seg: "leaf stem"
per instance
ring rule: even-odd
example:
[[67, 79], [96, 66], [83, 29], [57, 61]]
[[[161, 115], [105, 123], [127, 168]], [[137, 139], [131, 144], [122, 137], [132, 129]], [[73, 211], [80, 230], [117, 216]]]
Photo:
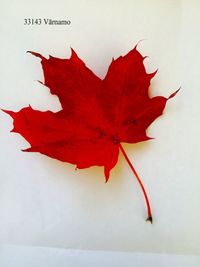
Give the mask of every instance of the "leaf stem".
[[133, 172], [141, 188], [144, 195], [147, 207], [147, 210], [148, 216], [146, 220], [146, 221], [150, 221], [152, 224], [153, 220], [151, 210], [150, 204], [148, 198], [147, 194], [140, 178], [139, 177], [139, 176], [136, 171], [129, 159], [124, 149], [120, 143], [119, 146], [119, 147], [128, 164]]

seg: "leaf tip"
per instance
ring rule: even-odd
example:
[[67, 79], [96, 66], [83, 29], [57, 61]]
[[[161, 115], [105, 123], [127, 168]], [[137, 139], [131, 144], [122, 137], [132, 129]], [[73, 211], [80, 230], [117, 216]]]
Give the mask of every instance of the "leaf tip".
[[110, 176], [110, 169], [106, 167], [104, 167], [105, 183], [109, 182], [108, 181]]
[[147, 58], [149, 58], [149, 56], [143, 56], [143, 61]]
[[180, 91], [181, 87], [180, 86], [178, 90], [177, 90], [168, 97], [167, 100], [171, 99], [172, 98]]
[[147, 141], [157, 139], [155, 137], [151, 137], [147, 136]]
[[39, 80], [37, 80], [35, 81], [43, 85], [45, 84], [41, 81]]
[[145, 37], [144, 39], [140, 39], [136, 44], [134, 48], [135, 49], [137, 50], [138, 45], [142, 42], [147, 40]]
[[15, 112], [10, 110], [2, 109], [0, 110], [7, 114], [11, 116], [12, 118], [14, 116]]
[[26, 51], [26, 53], [29, 53], [33, 55], [42, 59], [46, 59], [40, 54], [32, 51]]
[[71, 51], [71, 54], [70, 59], [73, 59], [78, 57], [75, 51], [72, 47], [70, 47]]
[[22, 152], [37, 152], [33, 150], [33, 147], [30, 147], [26, 149], [21, 149]]
[[157, 74], [158, 70], [157, 68], [154, 72], [148, 74], [148, 76], [150, 79], [150, 80]]
[[10, 130], [11, 133], [16, 133], [16, 130], [14, 126], [13, 129]]

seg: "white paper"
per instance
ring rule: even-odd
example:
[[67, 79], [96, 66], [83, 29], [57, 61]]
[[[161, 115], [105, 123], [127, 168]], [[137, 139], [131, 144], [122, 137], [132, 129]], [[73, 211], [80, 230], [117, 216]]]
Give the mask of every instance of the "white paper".
[[158, 254], [152, 253], [119, 252], [76, 250], [71, 250], [41, 247], [36, 247], [8, 246], [0, 246], [0, 265], [6, 267], [58, 267], [80, 267], [84, 266], [91, 267], [95, 266], [98, 267], [102, 267], [103, 266], [108, 267], [112, 266], [117, 267], [145, 267], [143, 266], [153, 267], [157, 266], [162, 267], [170, 266], [171, 267], [199, 267], [200, 261], [200, 256]]

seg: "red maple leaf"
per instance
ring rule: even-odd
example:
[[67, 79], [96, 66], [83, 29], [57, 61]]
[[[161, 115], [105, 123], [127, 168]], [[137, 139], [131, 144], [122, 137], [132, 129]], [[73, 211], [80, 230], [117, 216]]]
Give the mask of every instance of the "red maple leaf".
[[146, 200], [148, 216], [147, 220], [152, 221], [152, 216], [149, 202], [143, 185], [139, 177], [128, 158], [120, 142], [135, 143], [152, 139], [147, 136], [146, 131], [148, 127], [157, 117], [161, 115], [165, 107], [167, 100], [173, 97], [177, 91], [167, 98], [160, 96], [150, 98], [148, 94], [150, 83], [156, 72], [149, 74], [146, 73], [143, 62], [145, 58], [139, 52], [136, 47], [126, 55], [113, 60], [104, 79], [101, 79], [94, 74], [77, 55], [73, 50], [70, 59], [61, 59], [49, 56], [49, 60], [37, 53], [28, 51], [35, 56], [40, 58], [44, 74], [44, 85], [50, 89], [51, 94], [57, 95], [62, 106], [62, 110], [58, 112], [33, 110], [31, 106], [24, 108], [17, 112], [3, 110], [14, 119], [14, 127], [12, 131], [20, 134], [30, 143], [31, 147], [23, 151], [34, 152], [39, 152], [53, 158], [74, 164], [80, 169], [92, 166], [103, 166], [106, 180], [108, 182], [110, 170], [116, 165], [120, 149], [140, 184]]

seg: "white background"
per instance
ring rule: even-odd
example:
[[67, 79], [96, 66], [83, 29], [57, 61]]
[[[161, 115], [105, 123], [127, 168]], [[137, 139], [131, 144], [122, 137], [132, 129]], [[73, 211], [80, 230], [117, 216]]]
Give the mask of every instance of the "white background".
[[[135, 145], [123, 145], [131, 160], [138, 171], [147, 189], [152, 206], [154, 221], [153, 225], [145, 222], [146, 210], [141, 190], [122, 156], [120, 156], [118, 164], [112, 172], [110, 181], [105, 185], [102, 169], [97, 167], [84, 170], [75, 171], [73, 165], [57, 161], [36, 153], [24, 153], [20, 151], [30, 145], [20, 136], [9, 132], [12, 128], [12, 119], [1, 111], [0, 116], [0, 216], [0, 243], [15, 244], [77, 249], [131, 251], [180, 254], [200, 254], [200, 209], [199, 205], [200, 199], [199, 159], [200, 151], [199, 136], [200, 132], [199, 121], [200, 111], [199, 107], [200, 91], [199, 81], [200, 39], [199, 31], [200, 19], [200, 1], [161, 0], [86, 1], [42, 1], [8, 0], [1, 4], [1, 18], [0, 31], [1, 35], [0, 64], [0, 108], [18, 110], [29, 104], [38, 110], [60, 110], [60, 105], [56, 96], [50, 95], [48, 90], [35, 81], [43, 79], [41, 67], [38, 59], [24, 52], [28, 50], [39, 52], [46, 56], [51, 55], [63, 58], [70, 57], [70, 47], [73, 47], [78, 54], [99, 77], [104, 77], [112, 58], [126, 54], [140, 39], [147, 39], [139, 44], [138, 48], [141, 53], [150, 57], [145, 60], [146, 70], [150, 72], [158, 68], [158, 72], [152, 82], [151, 95], [159, 94], [168, 96], [181, 86], [181, 92], [168, 103], [165, 113], [148, 130], [149, 135], [157, 139]], [[24, 18], [36, 18], [69, 19], [73, 22], [70, 26], [23, 26]]]
[[170, 266], [175, 267], [199, 267], [199, 256], [172, 255], [148, 253], [128, 252], [96, 251], [74, 250], [70, 250], [54, 248], [39, 247], [17, 246], [4, 246], [0, 248], [0, 262], [1, 266], [6, 267], [59, 267], [96, 267], [100, 267], [104, 266], [109, 267], [144, 267], [148, 266], [149, 267], [162, 266], [166, 267]]

